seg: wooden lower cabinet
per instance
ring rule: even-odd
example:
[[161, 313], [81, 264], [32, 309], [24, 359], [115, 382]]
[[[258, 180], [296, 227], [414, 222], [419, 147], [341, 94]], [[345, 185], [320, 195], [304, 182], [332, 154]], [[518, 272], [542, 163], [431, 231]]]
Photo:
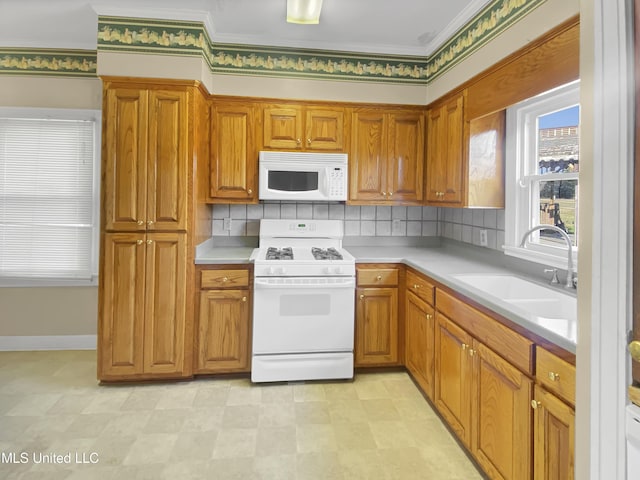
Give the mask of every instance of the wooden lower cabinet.
[[434, 393], [434, 349], [435, 319], [433, 307], [412, 293], [407, 293], [405, 311], [405, 365], [408, 370], [427, 396], [432, 400]]
[[462, 442], [469, 450], [491, 479], [531, 479], [531, 413], [530, 404], [532, 393], [533, 381], [441, 313], [437, 312], [435, 343], [435, 404], [441, 414]]
[[534, 480], [569, 480], [574, 478], [574, 448], [575, 426], [575, 412], [573, 408], [536, 384], [532, 405], [534, 413]]
[[472, 423], [471, 452], [485, 472], [493, 479], [507, 479], [518, 480], [531, 478], [531, 456], [532, 432], [531, 425], [532, 417], [530, 405], [533, 387], [533, 381], [480, 342], [474, 340], [472, 348], [467, 351], [474, 358], [471, 412]]
[[99, 337], [99, 379], [107, 381], [152, 378], [177, 378], [191, 375], [191, 364], [184, 359], [190, 351], [185, 350], [187, 325], [187, 282], [186, 233], [110, 233], [104, 235], [104, 248], [101, 279]]
[[435, 404], [441, 414], [465, 446], [470, 449], [471, 433], [471, 399], [472, 377], [472, 359], [468, 354], [467, 349], [471, 347], [472, 337], [441, 313], [436, 311], [435, 354], [435, 387], [434, 392]]
[[224, 267], [216, 269], [200, 269], [199, 313], [196, 324], [196, 358], [195, 373], [225, 373], [250, 371], [251, 315], [251, 291], [249, 285], [250, 273], [248, 269], [231, 269]]
[[398, 346], [398, 288], [357, 288], [356, 293], [356, 324], [355, 335], [356, 339], [354, 359], [355, 366], [380, 365], [393, 365], [399, 363]]

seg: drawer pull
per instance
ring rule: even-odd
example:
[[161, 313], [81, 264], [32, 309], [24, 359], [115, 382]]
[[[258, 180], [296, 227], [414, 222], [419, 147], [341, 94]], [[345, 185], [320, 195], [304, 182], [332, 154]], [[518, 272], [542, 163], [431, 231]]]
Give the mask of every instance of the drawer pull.
[[555, 381], [554, 382], [559, 380], [560, 376], [558, 373], [550, 372], [548, 372], [548, 377], [551, 381]]
[[383, 280], [382, 279], [382, 276], [380, 275], [379, 275], [375, 278], [379, 281]]
[[222, 281], [225, 282], [229, 281], [228, 280], [228, 277], [224, 276], [226, 277], [223, 277]]
[[541, 405], [540, 402], [534, 399], [534, 400], [531, 401], [531, 407], [535, 410]]

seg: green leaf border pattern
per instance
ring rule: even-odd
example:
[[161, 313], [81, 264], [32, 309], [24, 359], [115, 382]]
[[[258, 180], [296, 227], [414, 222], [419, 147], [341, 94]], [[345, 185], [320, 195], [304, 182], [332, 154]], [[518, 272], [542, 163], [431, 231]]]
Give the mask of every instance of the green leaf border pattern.
[[95, 77], [97, 70], [97, 52], [89, 50], [62, 50], [18, 48], [0, 48], [0, 74], [35, 75], [85, 77]]
[[428, 79], [431, 81], [444, 73], [489, 41], [494, 38], [511, 25], [546, 1], [547, 0], [495, 0], [478, 14], [429, 58], [428, 73]]
[[213, 74], [226, 74], [373, 82], [412, 85], [426, 85], [443, 74], [497, 35], [547, 0], [494, 0], [488, 5], [431, 56], [378, 55], [348, 52], [231, 44], [217, 44], [212, 42], [202, 22], [193, 22], [102, 16], [98, 17], [97, 51], [14, 48], [0, 48], [0, 74], [16, 74], [95, 77], [97, 70], [97, 52], [112, 51], [164, 55], [176, 55], [204, 58]]

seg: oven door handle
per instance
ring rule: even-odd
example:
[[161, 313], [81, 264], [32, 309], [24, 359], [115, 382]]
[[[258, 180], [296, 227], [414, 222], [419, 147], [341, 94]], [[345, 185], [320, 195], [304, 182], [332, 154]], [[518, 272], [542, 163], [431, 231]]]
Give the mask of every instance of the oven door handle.
[[257, 289], [284, 289], [288, 288], [303, 289], [316, 289], [320, 288], [329, 289], [355, 289], [355, 278], [351, 277], [347, 277], [339, 282], [309, 282], [299, 283], [294, 281], [290, 282], [272, 282], [267, 279], [262, 279], [256, 278], [254, 281], [254, 287]]

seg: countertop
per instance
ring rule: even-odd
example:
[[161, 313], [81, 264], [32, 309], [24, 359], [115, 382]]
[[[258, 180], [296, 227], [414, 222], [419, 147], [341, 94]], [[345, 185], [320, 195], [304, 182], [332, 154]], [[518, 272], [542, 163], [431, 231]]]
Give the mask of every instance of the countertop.
[[[527, 280], [536, 282], [545, 287], [549, 286], [523, 274], [515, 272], [496, 263], [493, 255], [484, 255], [475, 247], [453, 246], [448, 245], [436, 247], [370, 246], [348, 246], [344, 248], [356, 258], [356, 263], [402, 263], [428, 276], [533, 333], [575, 355], [577, 336], [577, 320], [541, 319], [516, 308], [512, 305], [497, 298], [486, 294], [455, 278], [456, 274], [501, 274], [516, 275]], [[249, 262], [253, 247], [216, 247], [210, 242], [198, 247], [196, 254], [196, 264], [228, 264]]]

